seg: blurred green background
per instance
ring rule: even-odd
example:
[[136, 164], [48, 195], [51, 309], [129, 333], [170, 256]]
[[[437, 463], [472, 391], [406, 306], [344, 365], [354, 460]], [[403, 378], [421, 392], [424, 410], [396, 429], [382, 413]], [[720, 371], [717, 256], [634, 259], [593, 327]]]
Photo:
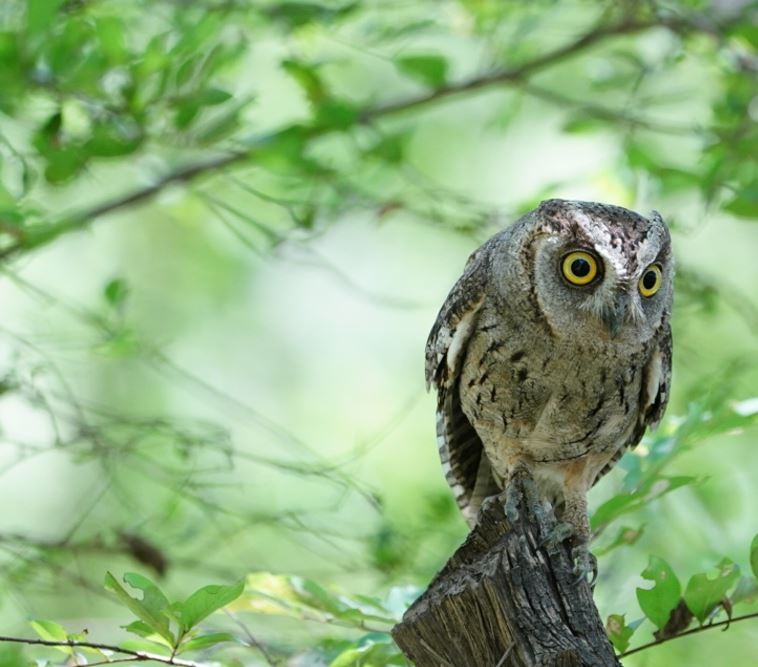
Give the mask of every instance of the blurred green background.
[[[546, 197], [595, 200], [661, 213], [673, 229], [678, 271], [674, 327], [674, 392], [664, 425], [590, 493], [593, 509], [622, 496], [631, 499], [596, 540], [601, 572], [595, 594], [601, 613], [643, 619], [635, 591], [651, 553], [668, 561], [682, 583], [729, 557], [745, 576], [734, 615], [756, 611], [749, 543], [758, 530], [758, 452], [753, 425], [758, 408], [758, 297], [758, 31], [755, 2], [613, 2], [378, 1], [310, 2], [11, 0], [0, 7], [0, 439], [0, 625], [5, 635], [28, 636], [28, 619], [54, 619], [73, 633], [87, 627], [91, 640], [123, 641], [128, 614], [101, 589], [104, 572], [143, 571], [179, 597], [207, 582], [231, 582], [256, 571], [305, 577], [333, 592], [391, 598], [395, 613], [423, 587], [467, 533], [440, 471], [434, 435], [434, 399], [423, 386], [423, 345], [437, 311], [473, 248]], [[242, 609], [240, 616], [275, 664], [327, 665], [346, 647], [363, 645], [366, 631]], [[758, 620], [654, 646], [625, 660], [627, 665], [756, 664]], [[230, 648], [212, 656], [225, 664], [267, 664], [261, 652]], [[653, 623], [645, 620], [631, 640], [632, 647], [652, 639]], [[403, 664], [360, 655], [350, 664]]]

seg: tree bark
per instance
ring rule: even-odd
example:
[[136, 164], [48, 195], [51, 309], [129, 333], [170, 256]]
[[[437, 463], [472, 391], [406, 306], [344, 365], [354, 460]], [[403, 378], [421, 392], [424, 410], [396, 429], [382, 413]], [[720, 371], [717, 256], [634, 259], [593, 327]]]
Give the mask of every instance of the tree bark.
[[616, 667], [620, 664], [608, 639], [587, 582], [577, 580], [567, 546], [540, 547], [541, 537], [550, 534], [556, 523], [553, 513], [533, 512], [526, 501], [521, 487], [518, 522], [511, 527], [504, 511], [504, 495], [489, 500], [481, 512], [478, 524], [421, 596], [407, 611], [391, 634], [410, 661], [418, 667]]

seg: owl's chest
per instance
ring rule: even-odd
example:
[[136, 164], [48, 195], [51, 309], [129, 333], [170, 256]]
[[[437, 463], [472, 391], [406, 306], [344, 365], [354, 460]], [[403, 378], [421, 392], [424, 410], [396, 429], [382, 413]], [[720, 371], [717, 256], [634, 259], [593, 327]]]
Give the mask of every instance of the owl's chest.
[[510, 329], [485, 328], [472, 338], [462, 367], [460, 391], [463, 408], [488, 448], [502, 446], [520, 449], [535, 460], [546, 461], [564, 460], [590, 452], [615, 451], [625, 440], [637, 421], [644, 350], [621, 349], [610, 345], [563, 343], [533, 331], [526, 335]]

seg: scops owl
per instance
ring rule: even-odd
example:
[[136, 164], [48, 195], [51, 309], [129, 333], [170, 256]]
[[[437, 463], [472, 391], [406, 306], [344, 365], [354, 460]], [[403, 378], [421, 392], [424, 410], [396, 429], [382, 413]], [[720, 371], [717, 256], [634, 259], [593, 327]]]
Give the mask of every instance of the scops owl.
[[550, 500], [559, 518], [560, 540], [572, 536], [577, 571], [583, 576], [597, 568], [587, 546], [590, 535], [586, 492], [631, 447], [636, 446], [648, 426], [655, 426], [662, 417], [669, 394], [671, 367], [671, 328], [673, 264], [669, 232], [657, 211], [647, 218], [621, 207], [587, 202], [550, 199], [493, 237], [472, 254], [438, 314], [426, 345], [426, 380], [438, 391], [437, 430], [440, 454], [446, 477], [469, 524], [474, 526], [482, 500], [504, 489], [509, 510], [508, 484], [520, 474], [532, 480], [540, 499]]

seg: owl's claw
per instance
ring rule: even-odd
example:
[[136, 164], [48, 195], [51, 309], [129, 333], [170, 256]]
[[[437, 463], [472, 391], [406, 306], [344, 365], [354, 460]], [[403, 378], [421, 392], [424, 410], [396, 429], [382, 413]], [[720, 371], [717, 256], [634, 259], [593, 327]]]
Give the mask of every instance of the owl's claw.
[[[572, 558], [574, 561], [574, 573], [576, 576], [575, 584], [579, 584], [587, 580], [591, 588], [594, 586], [598, 573], [597, 558], [590, 552], [586, 543], [581, 543], [572, 549]], [[590, 576], [588, 581], [588, 574]]]

